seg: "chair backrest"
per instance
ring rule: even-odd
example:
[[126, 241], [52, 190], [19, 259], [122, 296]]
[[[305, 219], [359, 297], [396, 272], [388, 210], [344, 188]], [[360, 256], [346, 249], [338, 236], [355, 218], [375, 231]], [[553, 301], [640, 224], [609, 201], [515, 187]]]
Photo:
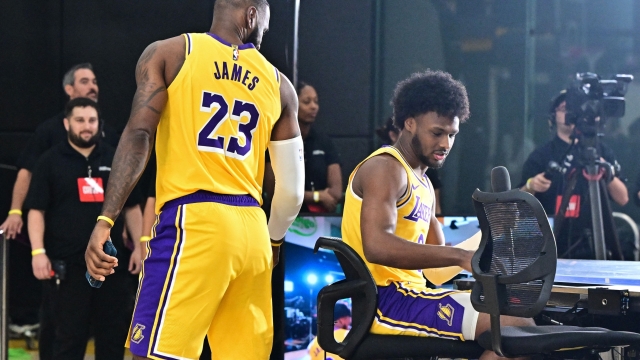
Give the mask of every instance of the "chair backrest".
[[497, 193], [486, 193], [476, 190], [472, 196], [481, 229], [482, 236], [478, 251], [473, 255], [472, 264], [473, 275], [476, 279], [471, 296], [472, 304], [478, 311], [488, 313], [499, 320], [499, 314], [523, 317], [533, 317], [542, 310], [549, 298], [554, 280], [557, 262], [557, 256], [555, 240], [545, 212], [537, 199], [529, 193], [514, 190]]
[[477, 311], [486, 313], [490, 315], [492, 350], [500, 356], [505, 356], [502, 346], [500, 315], [507, 315], [519, 317], [533, 317], [541, 311], [548, 301], [554, 281], [557, 263], [557, 253], [555, 239], [546, 214], [538, 200], [531, 194], [518, 190], [505, 191], [494, 193], [486, 193], [476, 190], [472, 197], [482, 233], [480, 244], [478, 249], [472, 258], [472, 270], [475, 281], [471, 295], [471, 302]]
[[[318, 343], [322, 349], [330, 353], [336, 354], [345, 359], [349, 358], [368, 333], [374, 318], [377, 306], [377, 288], [374, 280], [365, 263], [353, 249], [339, 238], [325, 237], [320, 237], [315, 244], [314, 252], [317, 252], [320, 248], [333, 250], [340, 263], [345, 275], [345, 279], [324, 287], [318, 292]], [[339, 344], [334, 337], [334, 308], [337, 301], [350, 297], [352, 301], [352, 320], [353, 326], [343, 341]]]

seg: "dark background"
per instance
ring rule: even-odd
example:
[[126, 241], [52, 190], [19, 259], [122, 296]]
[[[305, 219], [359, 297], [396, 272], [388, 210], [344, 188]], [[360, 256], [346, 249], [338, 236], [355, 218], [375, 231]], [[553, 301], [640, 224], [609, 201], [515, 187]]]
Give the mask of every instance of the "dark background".
[[[443, 169], [442, 209], [445, 215], [475, 215], [469, 198], [475, 188], [488, 189], [490, 168], [502, 164], [509, 169], [514, 187], [520, 182], [520, 169], [528, 154], [551, 137], [547, 124], [549, 99], [566, 87], [577, 72], [593, 71], [607, 77], [624, 71], [640, 76], [640, 2], [632, 0], [474, 0], [300, 0], [299, 25], [298, 78], [316, 87], [321, 106], [316, 126], [332, 137], [341, 153], [344, 183], [354, 166], [380, 144], [373, 131], [392, 112], [389, 103], [396, 83], [412, 73], [430, 68], [448, 71], [468, 87], [471, 112]], [[134, 70], [139, 55], [149, 43], [186, 32], [208, 32], [212, 18], [213, 0], [170, 0], [108, 1], [65, 0], [33, 1], [9, 0], [0, 2], [0, 216], [0, 222], [8, 210], [16, 171], [12, 168], [27, 139], [42, 121], [60, 112], [66, 100], [61, 83], [64, 72], [75, 63], [92, 62], [100, 87], [100, 103], [105, 120], [119, 132], [125, 127], [135, 87]], [[639, 169], [640, 135], [630, 132], [630, 126], [640, 114], [640, 79], [636, 79], [628, 95], [628, 116], [610, 124], [605, 140], [613, 147], [628, 178], [630, 194], [637, 194], [634, 184]], [[261, 52], [291, 79], [293, 72], [294, 0], [271, 0], [271, 28], [264, 40]], [[12, 247], [12, 260], [17, 250], [26, 260], [18, 271], [12, 266], [12, 274], [30, 272], [28, 247]], [[638, 207], [631, 202], [621, 210], [640, 221]], [[15, 298], [9, 303], [29, 307], [28, 299]], [[274, 274], [282, 286], [284, 276], [282, 267]]]
[[[453, 0], [357, 1], [326, 0], [318, 1], [301, 0], [299, 17], [299, 78], [315, 86], [319, 94], [321, 108], [316, 126], [333, 137], [342, 155], [345, 182], [353, 167], [380, 144], [372, 131], [392, 112], [389, 103], [395, 84], [413, 72], [429, 68], [446, 70], [465, 83], [469, 93], [472, 116], [464, 125], [446, 165], [441, 171], [445, 186], [443, 190], [443, 211], [450, 215], [473, 214], [470, 197], [475, 188], [487, 189], [490, 168], [504, 164], [511, 172], [514, 185], [520, 181], [520, 166], [530, 151], [550, 137], [545, 118], [549, 99], [568, 84], [576, 72], [595, 71], [607, 77], [617, 72], [637, 72], [640, 35], [640, 3], [629, 0], [510, 1], [506, 0], [460, 1]], [[185, 32], [204, 32], [210, 28], [213, 0], [159, 1], [108, 1], [55, 0], [44, 2], [28, 2], [12, 0], [0, 3], [0, 63], [3, 73], [0, 79], [0, 164], [12, 166], [26, 141], [39, 123], [59, 112], [66, 100], [61, 84], [62, 75], [73, 64], [89, 61], [94, 65], [100, 88], [100, 103], [107, 122], [121, 132], [126, 122], [134, 90], [134, 67], [139, 56], [148, 43]], [[265, 38], [262, 52], [291, 78], [293, 55], [293, 0], [272, 0], [270, 31]], [[0, 214], [8, 208], [14, 172], [2, 166], [0, 172]], [[630, 179], [635, 180], [637, 165], [629, 146], [619, 146], [619, 155]], [[633, 118], [623, 119], [620, 136], [625, 136]], [[629, 205], [624, 210], [634, 214], [635, 208]], [[607, 135], [620, 145], [614, 133]]]

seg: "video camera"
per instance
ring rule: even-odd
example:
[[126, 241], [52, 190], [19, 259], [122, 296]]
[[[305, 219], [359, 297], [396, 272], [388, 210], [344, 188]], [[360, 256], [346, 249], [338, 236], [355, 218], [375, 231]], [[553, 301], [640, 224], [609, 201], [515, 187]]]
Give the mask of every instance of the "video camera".
[[601, 80], [599, 76], [594, 73], [587, 72], [577, 74], [575, 83], [566, 91], [566, 107], [565, 124], [575, 124], [578, 134], [587, 137], [594, 137], [602, 131], [600, 131], [605, 122], [610, 118], [619, 118], [625, 115], [625, 103], [624, 96], [627, 91], [628, 85], [633, 79], [633, 75], [623, 74], [614, 75], [611, 80]]
[[609, 249], [614, 259], [622, 260], [623, 256], [612, 215], [607, 186], [619, 172], [619, 166], [616, 161], [612, 165], [602, 158], [598, 136], [602, 136], [605, 123], [609, 118], [619, 118], [625, 115], [625, 95], [629, 84], [633, 79], [633, 75], [619, 74], [608, 80], [601, 80], [597, 73], [578, 73], [574, 84], [566, 90], [565, 100], [566, 104], [565, 124], [575, 126], [571, 135], [572, 143], [568, 148], [563, 158], [575, 155], [577, 162], [568, 166], [575, 166], [578, 171], [567, 172], [565, 163], [561, 159], [561, 165], [550, 161], [544, 176], [550, 178], [553, 173], [562, 173], [565, 177], [565, 188], [554, 219], [554, 232], [558, 237], [562, 232], [567, 212], [578, 177], [584, 177], [588, 184], [589, 205], [591, 214], [591, 229], [586, 229], [577, 242], [569, 247], [565, 254], [571, 255], [572, 248], [586, 239], [594, 251], [596, 260], [605, 260], [607, 256], [607, 247], [605, 243], [605, 227], [608, 234]]

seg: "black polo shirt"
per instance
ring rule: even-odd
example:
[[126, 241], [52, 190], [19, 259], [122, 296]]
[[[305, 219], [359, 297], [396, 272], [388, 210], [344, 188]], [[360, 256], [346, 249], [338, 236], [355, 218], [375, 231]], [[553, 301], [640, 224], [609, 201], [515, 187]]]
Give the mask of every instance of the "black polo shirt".
[[[318, 131], [312, 126], [307, 136], [303, 141], [304, 149], [305, 171], [305, 191], [325, 190], [328, 186], [328, 166], [334, 164], [340, 164], [340, 156], [331, 138], [323, 133]], [[307, 206], [303, 203], [300, 212], [309, 212]]]
[[340, 157], [332, 140], [326, 135], [318, 131], [312, 126], [307, 136], [303, 141], [304, 149], [305, 171], [305, 191], [323, 190], [327, 188], [328, 166], [334, 164], [340, 164]]
[[[552, 140], [534, 150], [525, 162], [523, 166], [521, 187], [525, 185], [527, 180], [546, 170], [550, 161], [554, 161], [569, 170], [578, 165], [578, 153], [579, 147], [575, 146], [570, 153], [566, 153], [570, 146], [556, 135]], [[551, 179], [552, 183], [549, 190], [543, 193], [536, 193], [535, 195], [541, 203], [548, 215], [554, 215], [555, 211], [557, 195], [562, 195], [565, 186], [564, 176], [558, 173], [554, 173]], [[613, 164], [616, 160], [612, 150], [600, 141], [598, 151], [599, 155], [609, 162]], [[584, 177], [580, 176], [573, 193], [588, 196], [588, 183]], [[586, 211], [589, 211], [588, 202], [581, 201], [581, 205], [587, 205]]]
[[[33, 171], [37, 161], [43, 153], [58, 143], [67, 141], [67, 132], [64, 126], [64, 114], [62, 112], [45, 121], [38, 126], [18, 159], [17, 164], [18, 168]], [[110, 126], [106, 125], [102, 127], [101, 140], [109, 144], [116, 148], [120, 137]], [[99, 120], [104, 124], [104, 119]]]
[[[580, 155], [579, 153], [580, 147], [576, 145], [567, 153], [570, 146], [556, 135], [552, 140], [534, 150], [525, 162], [522, 173], [522, 180], [519, 187], [525, 186], [527, 180], [546, 170], [550, 161], [554, 161], [567, 169], [567, 173], [574, 171], [582, 171], [579, 162]], [[592, 227], [588, 182], [583, 175], [578, 174], [576, 185], [571, 195], [578, 195], [580, 200], [579, 217], [575, 218], [566, 217], [562, 233], [556, 235], [558, 251], [560, 257], [571, 244], [575, 243], [580, 238], [586, 239], [587, 233]], [[558, 198], [562, 196], [567, 184], [566, 175], [553, 172], [551, 180], [552, 184], [546, 192], [534, 194], [548, 215], [555, 215]], [[575, 250], [574, 258], [594, 258], [592, 246], [589, 241], [583, 241], [584, 248]], [[608, 162], [613, 164], [616, 160], [613, 151], [603, 143], [599, 142], [598, 154]], [[606, 238], [610, 236], [605, 233]]]
[[[28, 195], [25, 204], [25, 208], [45, 211], [45, 223], [44, 246], [50, 259], [58, 259], [73, 263], [84, 263], [84, 253], [97, 218], [101, 212], [103, 202], [81, 202], [78, 187], [78, 178], [88, 177], [89, 167], [93, 178], [102, 178], [103, 186], [106, 192], [115, 149], [107, 144], [98, 144], [87, 159], [73, 148], [67, 140], [54, 146], [40, 157], [34, 169]], [[126, 269], [130, 254], [129, 250], [124, 247], [122, 236], [124, 223], [123, 216], [120, 215], [111, 231], [111, 238], [118, 252], [119, 268]], [[137, 206], [141, 200], [139, 192], [134, 191], [127, 201], [124, 207]]]

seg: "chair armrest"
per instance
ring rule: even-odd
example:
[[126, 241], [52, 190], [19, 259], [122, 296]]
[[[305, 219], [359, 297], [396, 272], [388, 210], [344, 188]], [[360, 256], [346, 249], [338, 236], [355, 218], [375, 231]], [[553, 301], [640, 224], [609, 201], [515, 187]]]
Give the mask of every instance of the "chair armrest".
[[366, 290], [367, 284], [365, 280], [342, 280], [333, 284], [327, 286], [320, 290], [317, 301], [318, 305], [318, 343], [323, 350], [332, 353], [337, 354], [344, 358], [347, 353], [351, 353], [362, 341], [367, 334], [371, 324], [355, 323], [341, 344], [335, 340], [334, 333], [334, 309], [336, 302], [342, 299], [361, 296]]
[[[320, 237], [317, 242], [314, 249], [317, 253], [320, 247], [333, 250], [340, 263], [346, 278], [335, 283], [324, 287], [318, 294], [318, 343], [325, 351], [336, 354], [345, 359], [350, 357], [369, 332], [377, 309], [377, 287], [366, 265], [360, 256], [348, 245], [338, 238]], [[341, 343], [336, 342], [334, 336], [334, 308], [337, 301], [346, 298], [351, 298], [352, 304], [352, 328]]]

